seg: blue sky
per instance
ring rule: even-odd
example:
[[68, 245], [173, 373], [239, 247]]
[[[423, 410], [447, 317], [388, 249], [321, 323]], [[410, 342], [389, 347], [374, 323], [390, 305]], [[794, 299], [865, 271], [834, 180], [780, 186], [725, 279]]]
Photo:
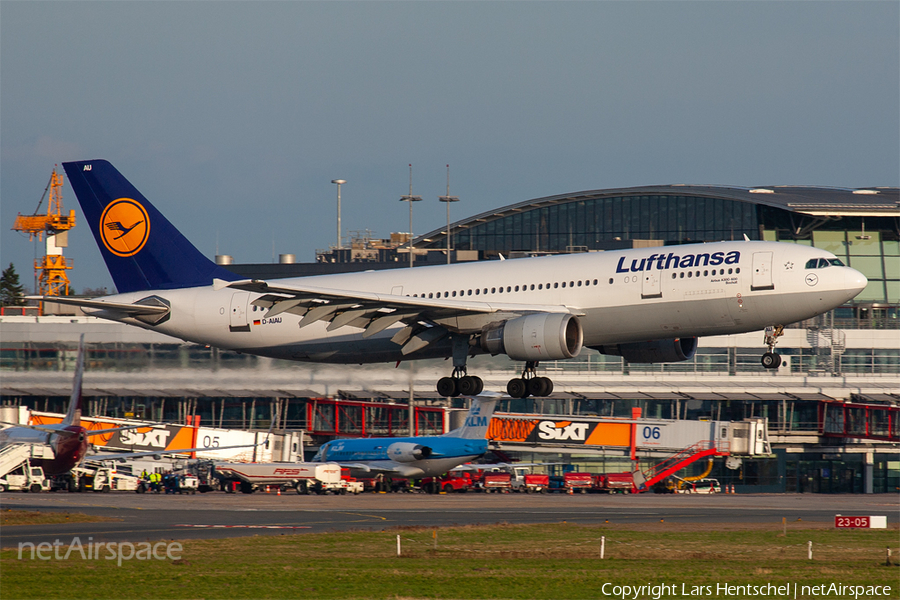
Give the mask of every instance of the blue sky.
[[[55, 163], [106, 157], [206, 254], [231, 253], [238, 262], [269, 262], [280, 253], [295, 253], [300, 261], [313, 261], [315, 250], [335, 243], [335, 178], [347, 179], [342, 191], [344, 231], [370, 229], [379, 237], [408, 229], [408, 207], [397, 199], [408, 191], [408, 164], [413, 163], [413, 192], [425, 198], [415, 205], [414, 231], [421, 234], [443, 225], [446, 165], [450, 163], [454, 219], [540, 196], [608, 187], [680, 183], [862, 187], [900, 185], [900, 2], [18, 2], [5, 0], [0, 11], [0, 264], [14, 263], [23, 280], [30, 285], [35, 245], [10, 229], [17, 212], [33, 213]], [[69, 234], [74, 290], [112, 285], [86, 223], [82, 222]], [[81, 211], [69, 186], [64, 189], [65, 207]]]

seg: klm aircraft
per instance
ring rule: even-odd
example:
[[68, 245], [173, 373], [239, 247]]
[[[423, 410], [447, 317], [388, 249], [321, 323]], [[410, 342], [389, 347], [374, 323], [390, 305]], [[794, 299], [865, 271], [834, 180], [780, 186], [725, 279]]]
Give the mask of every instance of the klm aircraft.
[[438, 476], [458, 466], [481, 456], [487, 452], [486, 434], [497, 400], [484, 396], [474, 397], [463, 426], [440, 436], [424, 436], [401, 438], [366, 438], [333, 440], [322, 446], [312, 462], [337, 462], [343, 467], [357, 471], [403, 477], [413, 479]]
[[584, 346], [640, 363], [684, 361], [695, 355], [699, 336], [733, 334], [768, 329], [761, 366], [775, 369], [781, 362], [774, 348], [784, 325], [816, 316], [848, 302], [867, 286], [867, 278], [825, 250], [800, 245], [747, 240], [624, 250], [272, 280], [242, 279], [204, 257], [150, 202], [107, 161], [93, 160], [63, 164], [119, 293], [96, 299], [51, 298], [55, 302], [81, 305], [87, 313], [205, 345], [288, 360], [352, 364], [452, 357], [453, 372], [436, 383], [441, 396], [478, 395], [484, 387], [481, 378], [467, 374], [467, 358], [479, 354], [504, 354], [525, 364], [521, 377], [510, 379], [505, 390], [513, 397], [550, 394], [554, 383], [537, 373], [538, 362], [576, 357]]

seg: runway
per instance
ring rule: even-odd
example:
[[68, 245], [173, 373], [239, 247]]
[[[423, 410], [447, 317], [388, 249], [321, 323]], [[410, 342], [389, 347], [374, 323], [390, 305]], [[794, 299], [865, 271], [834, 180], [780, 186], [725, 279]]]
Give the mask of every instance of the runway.
[[782, 494], [712, 495], [589, 495], [461, 494], [434, 495], [418, 494], [364, 494], [357, 496], [301, 496], [291, 492], [284, 494], [226, 494], [218, 492], [188, 496], [122, 493], [93, 494], [63, 493], [24, 494], [7, 492], [0, 495], [3, 509], [82, 513], [117, 519], [105, 522], [4, 526], [0, 539], [3, 548], [17, 547], [20, 542], [66, 542], [76, 536], [83, 540], [111, 542], [223, 538], [252, 535], [281, 535], [353, 530], [381, 530], [402, 526], [440, 527], [457, 525], [515, 523], [635, 524], [664, 520], [670, 524], [694, 524], [707, 527], [781, 523], [783, 518], [789, 522], [831, 524], [835, 515], [887, 515], [889, 527], [895, 526], [900, 512], [900, 499], [895, 495], [789, 495]]

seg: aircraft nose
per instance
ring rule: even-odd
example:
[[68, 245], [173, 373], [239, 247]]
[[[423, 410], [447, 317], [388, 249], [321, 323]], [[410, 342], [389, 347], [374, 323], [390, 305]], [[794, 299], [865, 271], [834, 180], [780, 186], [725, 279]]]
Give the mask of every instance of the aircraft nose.
[[854, 296], [863, 290], [867, 286], [868, 281], [865, 275], [855, 269], [847, 268], [845, 277], [847, 290], [855, 290]]

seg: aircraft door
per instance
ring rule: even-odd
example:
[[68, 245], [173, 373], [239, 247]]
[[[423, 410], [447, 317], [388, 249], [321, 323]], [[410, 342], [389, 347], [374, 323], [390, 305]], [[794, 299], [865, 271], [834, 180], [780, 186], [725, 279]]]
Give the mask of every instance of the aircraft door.
[[642, 290], [641, 299], [658, 298], [662, 297], [660, 278], [660, 272], [658, 271], [651, 270], [643, 272]]
[[757, 252], [753, 253], [752, 264], [753, 269], [751, 285], [751, 291], [768, 290], [774, 290], [774, 285], [772, 271], [772, 266], [773, 252]]
[[229, 330], [232, 332], [249, 332], [250, 330], [247, 313], [247, 309], [249, 301], [250, 292], [235, 292], [232, 296], [231, 302], [230, 319], [230, 325]]

